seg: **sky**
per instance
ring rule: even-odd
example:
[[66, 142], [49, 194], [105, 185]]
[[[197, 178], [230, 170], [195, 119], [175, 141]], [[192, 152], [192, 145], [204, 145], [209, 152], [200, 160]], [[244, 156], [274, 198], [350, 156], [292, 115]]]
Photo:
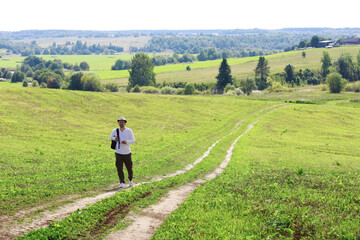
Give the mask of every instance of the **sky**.
[[1, 12], [0, 25], [0, 31], [39, 30], [55, 29], [72, 30], [180, 30], [187, 29], [191, 30], [198, 29], [251, 29], [255, 28], [266, 29], [295, 28], [322, 27], [338, 28], [349, 27], [360, 27], [360, 23], [358, 19], [360, 0], [325, 1], [321, 0], [303, 0], [299, 1], [287, 0], [193, 0], [109, 0], [60, 0], [56, 1], [44, 0], [1, 0], [0, 5]]

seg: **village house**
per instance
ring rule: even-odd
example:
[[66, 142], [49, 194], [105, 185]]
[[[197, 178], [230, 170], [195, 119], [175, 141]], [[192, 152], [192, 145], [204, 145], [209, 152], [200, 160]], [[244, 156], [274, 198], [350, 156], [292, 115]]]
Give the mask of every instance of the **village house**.
[[318, 43], [318, 47], [321, 48], [332, 47], [334, 44], [334, 42], [330, 40], [323, 40], [325, 41], [321, 41]]

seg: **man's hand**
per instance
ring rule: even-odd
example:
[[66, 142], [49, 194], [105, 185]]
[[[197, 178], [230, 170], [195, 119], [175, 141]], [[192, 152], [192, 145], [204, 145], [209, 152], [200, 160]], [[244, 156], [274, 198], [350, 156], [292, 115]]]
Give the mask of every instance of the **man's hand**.
[[124, 144], [127, 144], [127, 141], [123, 141], [120, 143]]
[[115, 141], [118, 141], [119, 140], [118, 137], [115, 137]]

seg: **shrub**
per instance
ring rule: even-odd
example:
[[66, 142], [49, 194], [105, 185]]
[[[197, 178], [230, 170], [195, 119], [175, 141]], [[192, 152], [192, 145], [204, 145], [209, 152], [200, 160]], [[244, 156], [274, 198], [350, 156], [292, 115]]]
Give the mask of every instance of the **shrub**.
[[194, 84], [190, 83], [186, 84], [186, 85], [184, 89], [184, 94], [187, 95], [193, 95], [195, 93], [195, 89]]
[[32, 82], [32, 87], [38, 87], [39, 85], [38, 81], [34, 80]]
[[360, 82], [358, 82], [354, 84], [354, 92], [360, 92]]
[[176, 93], [174, 94], [179, 95], [183, 95], [184, 93], [184, 88], [177, 88], [176, 91]]
[[100, 81], [98, 77], [96, 75], [92, 74], [87, 74], [81, 77], [81, 85], [85, 87], [84, 88], [83, 90], [88, 91], [93, 91], [98, 92], [103, 91], [103, 86]]
[[131, 63], [129, 61], [125, 61], [120, 59], [115, 62], [115, 65], [112, 66], [111, 69], [112, 70], [125, 70], [130, 68]]
[[141, 91], [140, 87], [138, 86], [140, 85], [135, 85], [135, 87], [131, 89], [131, 92], [136, 92], [137, 93]]
[[176, 93], [176, 89], [168, 86], [164, 87], [160, 89], [162, 95], [163, 94], [167, 94], [172, 95]]
[[326, 78], [326, 82], [328, 86], [330, 93], [340, 93], [343, 89], [345, 85], [346, 81], [343, 80], [341, 75], [338, 73], [330, 73]]
[[230, 90], [236, 91], [235, 90], [235, 86], [230, 84], [229, 82], [225, 87], [224, 90], [225, 94], [226, 93]]
[[76, 71], [80, 71], [81, 69], [77, 63], [73, 66], [73, 70]]
[[286, 87], [281, 85], [281, 83], [277, 82], [273, 82], [266, 90], [266, 91], [271, 93], [274, 92], [291, 92], [292, 90]]
[[211, 90], [204, 90], [206, 91], [202, 91], [201, 94], [204, 95], [211, 95], [212, 94]]
[[22, 85], [24, 86], [22, 87], [28, 87], [28, 81], [26, 80], [24, 80]]
[[61, 89], [68, 89], [69, 85], [69, 82], [65, 81], [63, 81], [61, 87]]
[[118, 92], [119, 89], [117, 84], [115, 83], [107, 83], [105, 86], [106, 90], [110, 91], [111, 92]]
[[54, 88], [59, 89], [61, 87], [62, 83], [60, 79], [61, 78], [54, 78], [50, 77], [47, 81], [47, 88]]
[[81, 62], [79, 66], [81, 70], [86, 71], [88, 71], [90, 69], [90, 65], [86, 62], [84, 61], [82, 62]]
[[63, 67], [68, 70], [73, 70], [74, 65], [69, 63], [65, 63], [67, 62], [63, 63]]
[[47, 83], [43, 82], [40, 84], [40, 88], [47, 88]]
[[253, 90], [256, 89], [256, 84], [254, 79], [252, 78], [248, 78], [246, 79], [242, 79], [240, 82], [241, 89], [246, 95], [250, 95]]
[[240, 88], [236, 88], [235, 91], [235, 93], [239, 96], [240, 95], [244, 95], [244, 93]]
[[348, 92], [352, 92], [353, 90], [353, 86], [349, 84], [348, 84], [344, 87], [344, 91]]
[[347, 84], [344, 89], [344, 91], [352, 92], [352, 91], [356, 92], [360, 92], [360, 81], [357, 82], [348, 84]]
[[5, 79], [11, 79], [12, 77], [12, 73], [9, 71], [8, 71], [5, 76]]
[[225, 94], [225, 95], [230, 96], [237, 96], [236, 92], [234, 91], [236, 90], [228, 90]]
[[11, 81], [11, 82], [15, 83], [18, 82], [23, 82], [23, 81], [25, 78], [25, 74], [22, 72], [18, 70], [16, 70], [12, 76]]
[[81, 72], [77, 72], [79, 73], [76, 73], [72, 75], [71, 75], [70, 79], [70, 83], [68, 87], [68, 89], [73, 90], [83, 90], [84, 87], [82, 82], [81, 79], [82, 78], [84, 74]]
[[[216, 83], [215, 82], [212, 82], [208, 83], [194, 83], [194, 86], [196, 90], [200, 91], [211, 90], [215, 89], [216, 85]], [[183, 86], [181, 87], [184, 87], [186, 86], [186, 84]]]
[[160, 93], [160, 89], [150, 86], [144, 86], [140, 88], [141, 90], [141, 92], [146, 93], [152, 93], [150, 94]]

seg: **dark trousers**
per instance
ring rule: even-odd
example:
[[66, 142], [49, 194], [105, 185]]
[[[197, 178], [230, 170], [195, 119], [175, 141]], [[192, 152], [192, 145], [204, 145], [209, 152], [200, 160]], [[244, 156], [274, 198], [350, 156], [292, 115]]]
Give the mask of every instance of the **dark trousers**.
[[123, 164], [124, 162], [128, 173], [128, 177], [129, 181], [131, 181], [133, 177], [132, 164], [131, 153], [126, 155], [122, 155], [117, 153], [115, 153], [116, 159], [116, 166], [120, 182], [121, 183], [125, 183], [125, 181], [123, 169]]

